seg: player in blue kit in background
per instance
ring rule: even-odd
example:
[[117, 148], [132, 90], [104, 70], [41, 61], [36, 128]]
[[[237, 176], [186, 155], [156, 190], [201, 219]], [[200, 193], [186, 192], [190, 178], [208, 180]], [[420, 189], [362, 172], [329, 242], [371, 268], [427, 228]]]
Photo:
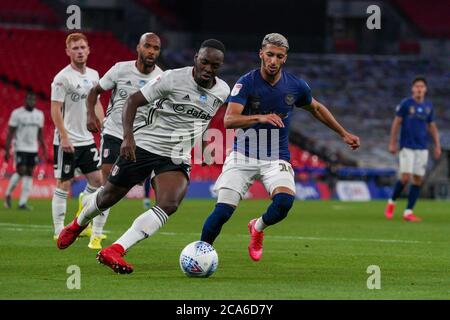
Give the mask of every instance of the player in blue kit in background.
[[434, 121], [434, 112], [432, 103], [425, 97], [427, 89], [426, 78], [419, 76], [412, 81], [412, 97], [406, 98], [397, 106], [396, 113], [391, 129], [389, 151], [394, 154], [397, 152], [397, 138], [398, 128], [401, 127], [400, 139], [399, 166], [400, 178], [395, 184], [392, 196], [388, 201], [385, 211], [385, 218], [392, 219], [394, 214], [395, 202], [400, 195], [405, 186], [410, 182], [412, 176], [412, 184], [409, 191], [407, 207], [402, 217], [406, 221], [418, 222], [422, 219], [413, 214], [413, 208], [420, 194], [420, 190], [426, 170], [428, 159], [428, 132], [430, 133], [434, 143], [434, 156], [437, 160], [441, 154], [441, 149], [437, 127]]
[[360, 144], [358, 137], [347, 132], [335, 119], [328, 109], [313, 98], [309, 87], [305, 81], [282, 70], [282, 66], [285, 64], [289, 47], [287, 39], [282, 34], [272, 33], [264, 37], [259, 54], [261, 61], [261, 68], [251, 71], [239, 79], [232, 90], [224, 120], [225, 128], [237, 128], [233, 150], [226, 158], [221, 174], [214, 187], [219, 196], [214, 210], [205, 221], [202, 232], [201, 240], [212, 244], [220, 232], [222, 227], [229, 219], [248, 189], [256, 179], [261, 180], [271, 197], [272, 203], [261, 217], [251, 220], [248, 225], [251, 238], [248, 249], [251, 260], [258, 261], [262, 258], [264, 229], [281, 221], [286, 217], [293, 204], [295, 197], [295, 189], [294, 173], [290, 162], [290, 154], [288, 148], [288, 130], [293, 107], [301, 107], [309, 111], [313, 116], [338, 133], [353, 150], [358, 148]]

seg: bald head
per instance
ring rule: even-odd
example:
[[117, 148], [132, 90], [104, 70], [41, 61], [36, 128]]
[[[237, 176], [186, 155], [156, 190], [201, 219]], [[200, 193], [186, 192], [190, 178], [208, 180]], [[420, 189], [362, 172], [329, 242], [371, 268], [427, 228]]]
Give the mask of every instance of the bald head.
[[161, 42], [159, 36], [152, 32], [148, 32], [143, 34], [140, 38], [139, 42], [136, 49], [138, 56], [138, 69], [142, 72], [146, 74], [152, 71], [160, 54], [161, 46]]
[[146, 41], [154, 40], [158, 42], [160, 45], [160, 39], [158, 35], [152, 32], [148, 32], [143, 34], [142, 34], [140, 38], [139, 43], [141, 45], [145, 44]]

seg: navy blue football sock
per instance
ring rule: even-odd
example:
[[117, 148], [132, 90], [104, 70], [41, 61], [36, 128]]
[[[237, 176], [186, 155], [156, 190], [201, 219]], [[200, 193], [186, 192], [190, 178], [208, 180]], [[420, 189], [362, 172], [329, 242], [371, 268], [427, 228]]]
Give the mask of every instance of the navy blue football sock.
[[391, 198], [394, 201], [399, 197], [405, 186], [405, 184], [402, 184], [400, 180], [398, 180], [395, 185], [393, 191]]
[[419, 198], [421, 187], [417, 185], [411, 185], [409, 192], [408, 199], [407, 209], [412, 210], [418, 198]]
[[262, 219], [265, 225], [273, 225], [279, 222], [284, 219], [287, 215], [293, 204], [295, 197], [292, 195], [285, 193], [277, 193], [272, 199], [272, 203], [268, 208], [265, 214], [263, 214]]
[[213, 243], [219, 234], [221, 230], [223, 225], [227, 222], [233, 213], [235, 208], [230, 205], [223, 203], [217, 203], [213, 212], [209, 215], [204, 224], [202, 230], [201, 241], [204, 241], [210, 244], [214, 244]]

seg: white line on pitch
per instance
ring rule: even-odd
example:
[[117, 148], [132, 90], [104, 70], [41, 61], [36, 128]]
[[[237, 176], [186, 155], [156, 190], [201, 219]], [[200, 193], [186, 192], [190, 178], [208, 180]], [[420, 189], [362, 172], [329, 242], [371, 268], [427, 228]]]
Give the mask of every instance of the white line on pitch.
[[[431, 241], [408, 240], [394, 239], [374, 239], [352, 238], [337, 238], [315, 237], [292, 236], [288, 236], [266, 235], [267, 238], [283, 240], [302, 240], [325, 241], [345, 241], [350, 242], [348, 241], [363, 242], [370, 242], [393, 243], [398, 243], [413, 244], [424, 243], [429, 244], [433, 242]], [[200, 235], [197, 233], [184, 233], [162, 232], [158, 233], [167, 236], [173, 236], [182, 234], [187, 235]], [[244, 235], [240, 234], [241, 235], [231, 235], [234, 236], [248, 237], [248, 235]]]
[[[300, 240], [323, 241], [335, 241], [358, 242], [367, 242], [390, 243], [394, 243], [417, 244], [419, 243], [430, 244], [434, 242], [430, 241], [411, 240], [393, 239], [374, 239], [352, 238], [338, 238], [316, 237], [290, 236], [266, 235], [267, 238], [283, 240]], [[53, 226], [42, 225], [26, 224], [0, 223], [0, 227], [5, 230], [14, 231], [21, 231], [25, 228], [38, 229], [34, 231], [42, 231], [53, 230]], [[164, 232], [159, 232], [159, 234], [167, 236], [174, 236], [182, 234], [185, 235], [191, 235], [198, 236], [200, 233], [186, 233]], [[234, 236], [249, 237], [246, 235], [239, 234], [241, 235], [231, 235]], [[109, 233], [112, 231], [104, 230], [104, 233]]]

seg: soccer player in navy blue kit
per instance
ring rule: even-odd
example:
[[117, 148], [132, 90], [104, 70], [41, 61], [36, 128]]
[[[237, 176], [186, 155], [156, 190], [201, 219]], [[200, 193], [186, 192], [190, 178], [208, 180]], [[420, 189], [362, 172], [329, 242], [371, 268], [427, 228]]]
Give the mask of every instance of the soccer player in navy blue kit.
[[407, 208], [404, 212], [403, 219], [407, 221], [419, 222], [422, 219], [414, 215], [413, 210], [415, 204], [420, 194], [420, 190], [426, 170], [428, 158], [428, 131], [434, 141], [434, 156], [437, 160], [441, 154], [441, 149], [437, 127], [434, 121], [434, 112], [432, 103], [425, 97], [427, 89], [427, 83], [425, 77], [417, 76], [412, 83], [412, 97], [403, 99], [396, 109], [396, 115], [392, 124], [390, 138], [389, 151], [394, 154], [397, 152], [397, 138], [398, 130], [401, 126], [400, 139], [399, 164], [400, 179], [396, 183], [391, 197], [388, 201], [385, 211], [385, 215], [387, 219], [392, 219], [394, 214], [395, 202], [400, 195], [405, 186], [413, 179], [409, 191]]
[[272, 203], [261, 217], [251, 220], [248, 225], [250, 234], [249, 255], [252, 260], [257, 261], [261, 260], [263, 249], [263, 230], [268, 226], [276, 224], [286, 217], [293, 204], [295, 197], [294, 173], [290, 162], [290, 154], [288, 148], [288, 130], [293, 107], [301, 107], [311, 112], [313, 116], [338, 133], [346, 144], [356, 150], [359, 146], [359, 138], [349, 133], [337, 122], [328, 109], [313, 98], [309, 87], [305, 81], [282, 70], [282, 66], [285, 64], [289, 47], [287, 39], [280, 34], [272, 33], [264, 37], [259, 54], [261, 61], [261, 68], [251, 71], [239, 79], [232, 90], [224, 120], [225, 128], [237, 128], [233, 150], [226, 158], [222, 172], [214, 187], [219, 196], [214, 210], [205, 221], [202, 232], [201, 240], [212, 244], [220, 232], [223, 225], [231, 216], [239, 202], [256, 179], [261, 180], [271, 197]]

